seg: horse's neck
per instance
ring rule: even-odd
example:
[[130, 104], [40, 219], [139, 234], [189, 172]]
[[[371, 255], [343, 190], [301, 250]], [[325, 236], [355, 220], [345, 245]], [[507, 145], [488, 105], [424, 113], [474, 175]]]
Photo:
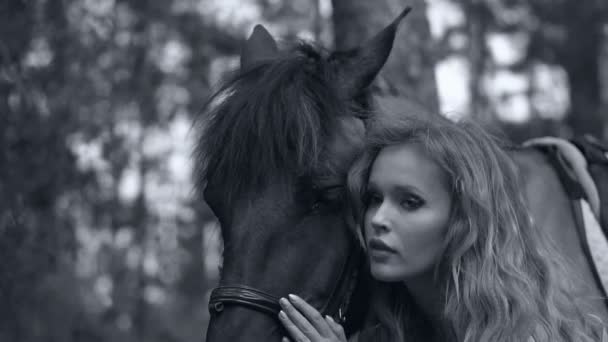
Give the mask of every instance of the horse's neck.
[[553, 235], [555, 229], [566, 224], [573, 223], [570, 213], [570, 202], [556, 172], [546, 157], [540, 151], [533, 148], [524, 148], [511, 151], [511, 156], [517, 165], [520, 181], [526, 196], [531, 213], [537, 226], [547, 227], [553, 230], [549, 233]]
[[576, 231], [576, 224], [572, 214], [571, 203], [557, 173], [545, 155], [537, 149], [531, 148], [513, 150], [511, 155], [518, 167], [520, 184], [524, 192], [528, 207], [533, 220], [535, 229], [540, 229], [539, 233], [542, 239], [546, 239], [554, 243], [561, 252], [571, 258], [576, 258], [575, 263], [584, 262], [583, 256], [574, 242], [580, 240]]
[[535, 148], [513, 149], [510, 154], [517, 165], [521, 183], [534, 224], [542, 243], [548, 242], [558, 251], [563, 263], [564, 270], [569, 274], [562, 275], [562, 279], [568, 279], [572, 281], [572, 294], [582, 306], [585, 313], [592, 313], [600, 317], [608, 318], [608, 312], [601, 299], [595, 298], [600, 292], [595, 283], [592, 273], [590, 260], [588, 260], [582, 247], [583, 242], [577, 230], [576, 222], [573, 215], [573, 206], [559, 177], [548, 158], [541, 152]]

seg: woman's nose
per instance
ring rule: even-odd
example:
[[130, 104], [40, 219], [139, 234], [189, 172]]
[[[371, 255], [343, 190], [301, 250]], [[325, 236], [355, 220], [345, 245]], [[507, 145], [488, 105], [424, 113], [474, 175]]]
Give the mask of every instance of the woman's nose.
[[376, 208], [371, 217], [370, 224], [376, 234], [377, 233], [390, 230], [390, 209], [386, 202], [384, 202]]

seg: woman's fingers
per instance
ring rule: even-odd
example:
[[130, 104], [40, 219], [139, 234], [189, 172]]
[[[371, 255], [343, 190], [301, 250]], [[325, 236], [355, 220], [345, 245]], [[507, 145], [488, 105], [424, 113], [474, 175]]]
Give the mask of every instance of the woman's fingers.
[[[286, 313], [285, 311], [280, 311], [279, 318], [283, 325], [294, 341], [301, 342], [310, 341], [310, 339], [302, 332], [298, 326], [296, 326]], [[281, 341], [285, 342], [286, 338], [284, 337]]]
[[333, 335], [333, 330], [330, 328], [328, 323], [317, 310], [301, 298], [290, 293], [289, 298], [290, 302], [299, 310], [308, 321], [318, 332], [321, 336], [328, 337]]
[[283, 310], [279, 313], [279, 318], [291, 336], [293, 340], [298, 342], [305, 341], [317, 342], [318, 341], [347, 341], [343, 328], [329, 316], [324, 317], [313, 307], [297, 296], [293, 295], [289, 295], [289, 300], [283, 298], [279, 301]]
[[326, 320], [330, 328], [336, 336], [340, 338], [341, 340], [346, 341], [346, 336], [343, 327], [339, 323], [335, 322], [333, 318], [330, 316], [326, 316]]
[[283, 310], [279, 313], [279, 317], [295, 341], [313, 341], [320, 340], [321, 336], [315, 327], [309, 322], [307, 318], [302, 315], [297, 308], [284, 298], [281, 298], [279, 302]]

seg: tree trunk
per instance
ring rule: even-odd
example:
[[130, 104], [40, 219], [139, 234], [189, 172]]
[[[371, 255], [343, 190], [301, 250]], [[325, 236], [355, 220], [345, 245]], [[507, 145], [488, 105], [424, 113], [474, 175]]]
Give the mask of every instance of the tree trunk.
[[475, 118], [477, 122], [484, 122], [488, 123], [494, 121], [494, 116], [491, 111], [483, 88], [482, 78], [486, 71], [486, 65], [489, 57], [485, 42], [488, 25], [487, 21], [489, 17], [486, 6], [482, 0], [470, 0], [463, 3], [467, 14], [467, 18], [468, 46], [467, 50], [470, 69], [470, 78], [469, 82], [470, 98], [470, 115]]
[[591, 134], [599, 138], [603, 138], [605, 121], [600, 112], [601, 105], [600, 70], [600, 55], [602, 40], [602, 32], [603, 24], [602, 17], [597, 14], [597, 9], [592, 6], [582, 6], [576, 1], [569, 1], [566, 5], [566, 10], [569, 14], [565, 23], [567, 32], [567, 39], [561, 54], [561, 63], [567, 72], [570, 88], [570, 100], [571, 104], [567, 119], [574, 135]]
[[[583, 47], [576, 47], [572, 49], [578, 52], [577, 56], [564, 62], [564, 66], [568, 76], [570, 88], [570, 109], [568, 114], [567, 121], [572, 130], [574, 135], [591, 134], [599, 138], [603, 137], [603, 133], [604, 123], [600, 114], [601, 98], [599, 72], [599, 39], [596, 44]], [[588, 35], [594, 35], [593, 33], [587, 32]], [[593, 39], [589, 36], [589, 40]]]
[[[438, 112], [438, 99], [434, 71], [435, 62], [432, 56], [432, 41], [428, 21], [426, 17], [426, 6], [424, 0], [411, 0], [413, 10], [402, 22], [397, 35], [391, 55], [375, 83], [382, 95], [390, 95], [415, 99], [425, 107], [434, 112]], [[404, 8], [404, 1], [396, 0], [332, 0], [333, 8], [333, 21], [335, 37], [335, 47], [340, 50], [353, 48], [370, 38], [395, 19]]]
[[323, 18], [321, 13], [320, 2], [322, 0], [313, 0], [314, 15], [313, 26], [313, 30], [314, 38], [317, 42], [321, 41], [321, 36], [323, 25]]

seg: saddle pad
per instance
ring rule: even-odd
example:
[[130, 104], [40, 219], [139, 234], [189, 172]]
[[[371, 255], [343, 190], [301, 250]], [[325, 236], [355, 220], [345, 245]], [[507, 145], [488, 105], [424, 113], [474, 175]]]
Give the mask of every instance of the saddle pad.
[[530, 147], [549, 147], [554, 148], [567, 164], [568, 170], [582, 188], [595, 216], [599, 217], [600, 209], [600, 204], [599, 193], [591, 175], [587, 169], [587, 162], [582, 152], [572, 143], [564, 139], [553, 137], [543, 137], [531, 139], [523, 143], [523, 146]]
[[608, 293], [608, 241], [604, 235], [597, 218], [592, 211], [591, 208], [586, 200], [579, 200], [580, 202], [585, 229], [585, 233], [590, 253], [592, 258], [605, 293]]
[[585, 135], [574, 139], [572, 141], [586, 157], [588, 165], [587, 168], [593, 179], [599, 192], [600, 201], [601, 205], [599, 219], [600, 217], [600, 224], [606, 236], [608, 236], [608, 145], [589, 135]]
[[[523, 144], [524, 146], [552, 148], [562, 162], [553, 166], [558, 167], [565, 168], [566, 174], [573, 178], [570, 180], [578, 183], [583, 192], [583, 196], [575, 196], [574, 205], [578, 206], [582, 217], [577, 224], [581, 224], [585, 235], [584, 237], [592, 264], [595, 269], [599, 284], [603, 288], [604, 293], [608, 293], [608, 237], [604, 234], [599, 220], [600, 214], [600, 198], [598, 189], [587, 169], [587, 161], [584, 155], [575, 145], [568, 141], [563, 139], [552, 137], [544, 137], [529, 140]], [[562, 182], [566, 181], [562, 178]]]

